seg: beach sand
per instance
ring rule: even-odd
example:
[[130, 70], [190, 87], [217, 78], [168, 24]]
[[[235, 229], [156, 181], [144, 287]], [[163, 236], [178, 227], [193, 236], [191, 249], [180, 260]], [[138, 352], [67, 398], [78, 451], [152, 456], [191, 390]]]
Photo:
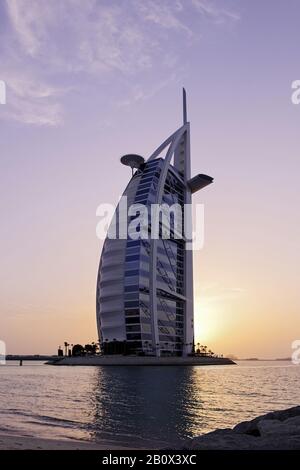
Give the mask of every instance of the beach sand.
[[119, 450], [134, 450], [131, 448], [127, 448], [123, 446], [119, 446], [115, 444], [94, 442], [95, 441], [65, 440], [43, 439], [34, 437], [0, 434], [0, 450]]

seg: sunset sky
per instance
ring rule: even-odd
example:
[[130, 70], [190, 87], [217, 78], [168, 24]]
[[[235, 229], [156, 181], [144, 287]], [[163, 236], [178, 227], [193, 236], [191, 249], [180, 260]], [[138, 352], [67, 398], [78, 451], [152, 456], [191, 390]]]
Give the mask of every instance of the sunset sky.
[[188, 94], [188, 116], [191, 123], [192, 172], [214, 176], [214, 184], [194, 195], [194, 203], [205, 203], [205, 246], [194, 254], [196, 340], [206, 344], [217, 353], [265, 357], [291, 356], [291, 341], [300, 338], [300, 262], [299, 183], [300, 107], [291, 103], [291, 83], [300, 78], [299, 43], [300, 0], [101, 0], [1, 0], [0, 5], [0, 77], [7, 85], [7, 104], [0, 106], [0, 214], [0, 339], [6, 342], [8, 353], [54, 353], [64, 341], [85, 343], [96, 339], [95, 290], [97, 272], [102, 243], [96, 236], [96, 209], [101, 202], [116, 203], [128, 181], [131, 172], [118, 161], [122, 154], [132, 152], [147, 156], [170, 134], [181, 125], [181, 89], [184, 85]]

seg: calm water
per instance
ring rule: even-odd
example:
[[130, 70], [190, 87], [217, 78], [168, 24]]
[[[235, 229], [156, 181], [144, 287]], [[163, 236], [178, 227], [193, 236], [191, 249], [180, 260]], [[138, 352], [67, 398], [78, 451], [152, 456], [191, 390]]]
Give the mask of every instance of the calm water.
[[25, 362], [23, 367], [9, 361], [7, 366], [0, 366], [0, 431], [49, 438], [84, 439], [113, 442], [131, 446], [148, 446], [175, 445], [187, 437], [210, 431], [216, 428], [232, 426], [244, 419], [250, 419], [261, 413], [300, 404], [300, 366], [294, 366], [287, 362], [241, 362], [236, 366], [178, 367], [113, 367], [109, 368], [85, 367], [47, 366], [40, 363]]

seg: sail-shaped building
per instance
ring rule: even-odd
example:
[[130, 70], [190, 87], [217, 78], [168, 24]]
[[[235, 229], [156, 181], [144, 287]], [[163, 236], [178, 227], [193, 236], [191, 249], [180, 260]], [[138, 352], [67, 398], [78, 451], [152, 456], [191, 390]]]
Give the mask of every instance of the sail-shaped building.
[[[193, 352], [194, 335], [193, 314], [193, 254], [191, 249], [186, 249], [188, 241], [186, 236], [178, 237], [174, 236], [174, 225], [167, 236], [163, 235], [162, 222], [159, 223], [159, 232], [157, 237], [151, 237], [151, 221], [149, 217], [149, 237], [133, 239], [129, 236], [121, 238], [106, 237], [101, 254], [97, 283], [96, 304], [99, 339], [103, 354], [130, 353], [160, 356], [165, 355], [185, 356]], [[123, 194], [127, 199], [127, 205], [141, 204], [150, 209], [152, 205], [179, 205], [182, 209], [183, 218], [186, 218], [186, 212], [191, 210], [192, 194], [214, 181], [210, 176], [199, 174], [191, 179], [190, 136], [190, 125], [187, 119], [185, 90], [183, 90], [183, 125], [162, 143], [146, 161], [135, 155], [128, 155], [122, 161], [132, 166], [135, 170]], [[130, 223], [132, 217], [126, 213], [126, 225]]]

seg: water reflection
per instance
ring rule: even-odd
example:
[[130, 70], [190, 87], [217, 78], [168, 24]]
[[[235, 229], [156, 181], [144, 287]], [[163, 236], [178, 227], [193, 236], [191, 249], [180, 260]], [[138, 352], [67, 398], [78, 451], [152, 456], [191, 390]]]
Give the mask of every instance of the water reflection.
[[190, 426], [189, 401], [193, 399], [194, 369], [181, 367], [177, 368], [171, 367], [127, 367], [113, 368], [99, 368], [95, 389], [95, 439], [117, 438], [123, 441], [136, 442], [136, 445], [159, 441], [167, 445], [176, 441], [182, 436], [187, 435]]
[[[220, 367], [141, 367], [99, 368], [95, 377], [95, 392], [93, 397], [94, 419], [92, 426], [95, 439], [99, 440], [106, 439], [127, 442], [139, 446], [152, 444], [177, 444], [187, 438], [222, 427], [230, 427], [242, 420], [252, 418], [261, 413], [299, 404], [300, 400], [300, 369], [287, 364], [283, 366], [270, 365], [252, 367], [247, 365], [243, 367], [230, 366]], [[295, 383], [298, 387], [292, 387]]]
[[300, 404], [300, 367], [285, 363], [261, 363], [241, 363], [237, 366], [177, 367], [62, 367], [26, 364], [22, 367], [10, 365], [0, 367], [0, 410], [1, 418], [0, 431], [49, 438], [77, 438], [103, 440], [120, 444], [147, 448], [174, 445], [190, 436], [194, 436], [222, 427], [231, 427], [240, 421], [270, 411]]

